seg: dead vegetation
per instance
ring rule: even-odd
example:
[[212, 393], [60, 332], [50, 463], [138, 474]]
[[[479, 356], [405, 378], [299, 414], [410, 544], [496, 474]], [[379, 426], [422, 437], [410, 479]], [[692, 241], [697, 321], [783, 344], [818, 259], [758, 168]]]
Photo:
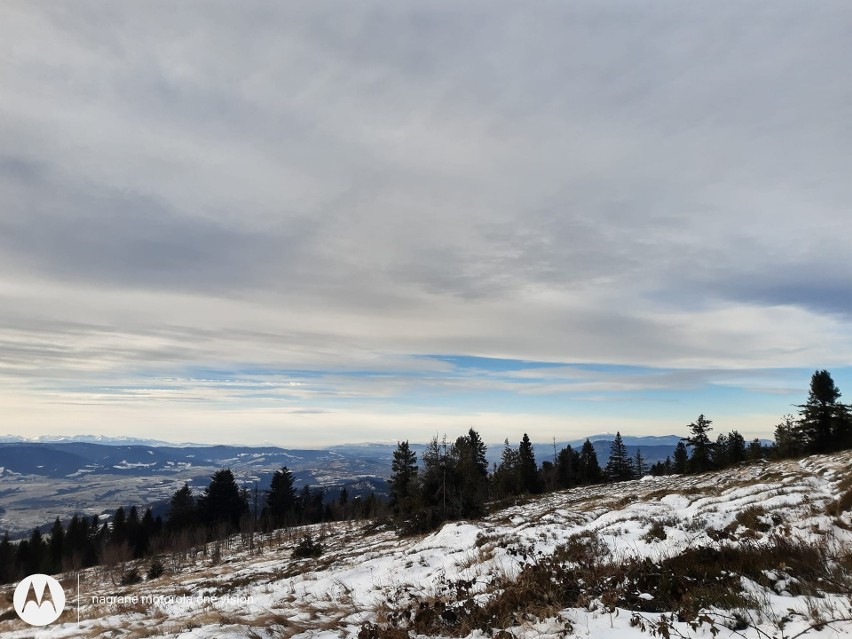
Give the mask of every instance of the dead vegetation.
[[530, 548], [515, 548], [523, 568], [514, 580], [504, 576], [488, 584], [485, 597], [476, 579], [441, 582], [433, 596], [415, 597], [408, 591], [396, 593], [395, 600], [401, 604], [382, 608], [376, 622], [363, 623], [358, 639], [395, 639], [413, 634], [464, 637], [477, 630], [490, 636], [495, 630], [558, 616], [566, 607], [613, 612], [618, 607], [640, 613], [670, 613], [672, 621], [695, 623], [714, 623], [707, 610], [729, 611], [744, 623], [751, 617], [739, 611], [757, 611], [762, 603], [742, 589], [743, 578], [774, 592], [820, 598], [827, 593], [852, 594], [852, 555], [826, 543], [806, 544], [777, 535], [764, 544], [746, 542], [736, 545], [690, 548], [674, 556], [656, 562], [648, 558], [613, 562], [604, 543], [594, 534], [588, 533], [574, 537], [548, 557], [537, 554]]

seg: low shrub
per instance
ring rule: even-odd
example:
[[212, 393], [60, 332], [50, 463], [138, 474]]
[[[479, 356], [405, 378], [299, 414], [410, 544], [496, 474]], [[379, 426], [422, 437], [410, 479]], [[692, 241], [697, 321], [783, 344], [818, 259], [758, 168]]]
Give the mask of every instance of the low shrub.
[[314, 540], [310, 534], [300, 540], [294, 549], [292, 555], [293, 559], [310, 558], [316, 558], [321, 556], [324, 550], [324, 548], [322, 544]]
[[148, 570], [146, 575], [146, 579], [149, 580], [156, 579], [163, 575], [165, 571], [163, 564], [159, 560], [155, 559], [151, 562]]
[[124, 586], [136, 584], [142, 581], [142, 577], [140, 576], [139, 572], [136, 568], [132, 568], [127, 570], [121, 575], [120, 584]]
[[759, 532], [768, 532], [772, 526], [761, 518], [766, 515], [766, 510], [761, 507], [754, 506], [738, 512], [734, 520], [735, 524], [740, 525], [748, 529]]
[[652, 523], [647, 532], [643, 535], [643, 539], [648, 542], [651, 542], [655, 540], [665, 540], [667, 536], [665, 524], [659, 520], [652, 521]]

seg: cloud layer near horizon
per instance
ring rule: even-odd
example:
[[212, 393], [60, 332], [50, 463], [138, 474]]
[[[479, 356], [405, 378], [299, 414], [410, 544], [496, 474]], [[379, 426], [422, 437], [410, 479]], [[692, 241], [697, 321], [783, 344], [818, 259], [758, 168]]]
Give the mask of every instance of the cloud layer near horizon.
[[[45, 428], [63, 427], [60, 399], [91, 405], [78, 427], [104, 425], [98, 408], [128, 399], [113, 386], [137, 389], [211, 369], [220, 377], [251, 369], [277, 385], [276, 370], [321, 372], [328, 391], [371, 402], [364, 415], [413, 412], [423, 381], [394, 384], [402, 369], [428, 375], [436, 353], [567, 364], [580, 362], [667, 370], [743, 371], [742, 379], [761, 377], [765, 370], [844, 366], [852, 364], [852, 253], [848, 249], [852, 198], [851, 46], [848, 37], [852, 13], [845, 3], [689, 3], [443, 3], [414, 4], [385, 2], [300, 6], [289, 3], [80, 4], [12, 3], [0, 8], [0, 150], [0, 368], [13, 432], [36, 404]], [[179, 387], [179, 397], [139, 392], [139, 398], [210, 418], [218, 396]], [[299, 411], [330, 410], [320, 397], [280, 406]], [[275, 410], [241, 396], [240, 409]], [[557, 412], [521, 403], [534, 414]], [[385, 375], [366, 383], [363, 370]], [[459, 404], [454, 415], [477, 412]]]

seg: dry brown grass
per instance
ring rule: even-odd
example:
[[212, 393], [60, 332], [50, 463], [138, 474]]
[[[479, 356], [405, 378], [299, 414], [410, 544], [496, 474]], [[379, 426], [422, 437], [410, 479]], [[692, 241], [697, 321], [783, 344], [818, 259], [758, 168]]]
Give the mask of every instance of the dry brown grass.
[[826, 505], [826, 513], [832, 516], [837, 517], [846, 512], [852, 511], [852, 481], [850, 481], [850, 487], [837, 498]]
[[[742, 577], [747, 578], [771, 589], [776, 585], [773, 579], [784, 579], [791, 594], [818, 597], [827, 592], [849, 593], [852, 577], [846, 564], [852, 565], [852, 556], [848, 551], [842, 556], [826, 542], [821, 544], [805, 544], [774, 535], [767, 543], [741, 543], [735, 546], [689, 548], [676, 556], [654, 562], [649, 559], [621, 561], [609, 560], [603, 543], [592, 533], [576, 536], [550, 556], [542, 557], [520, 547], [516, 552], [523, 567], [516, 579], [499, 577], [488, 585], [491, 598], [481, 598], [473, 580], [440, 583], [435, 594], [427, 597], [401, 593], [377, 612], [376, 622], [363, 624], [360, 639], [396, 639], [414, 634], [462, 637], [478, 630], [490, 635], [494, 628], [508, 628], [526, 622], [555, 617], [564, 609], [580, 607], [613, 611], [617, 608], [643, 612], [667, 612], [684, 621], [703, 623], [710, 618], [701, 611], [709, 609], [727, 610], [758, 609], [761, 603], [742, 591]], [[652, 599], [640, 597], [638, 593], [651, 593]]]
[[767, 511], [762, 507], [758, 506], [753, 506], [737, 513], [734, 520], [735, 524], [756, 532], [767, 532], [771, 529], [772, 525], [762, 520], [762, 517], [766, 515]]

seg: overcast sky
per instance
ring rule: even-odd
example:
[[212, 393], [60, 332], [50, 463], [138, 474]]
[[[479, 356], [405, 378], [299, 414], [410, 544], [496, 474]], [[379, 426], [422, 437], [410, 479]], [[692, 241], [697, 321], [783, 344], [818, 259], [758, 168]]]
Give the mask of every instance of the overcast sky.
[[144, 436], [176, 441], [300, 445], [409, 438], [418, 441], [477, 427], [487, 441], [567, 439], [617, 429], [630, 434], [680, 434], [702, 412], [720, 429], [764, 436], [804, 398], [813, 369], [827, 367], [852, 399], [852, 6], [847, 2], [387, 2], [3, 2], [0, 6], [0, 434], [35, 435], [85, 433]]

